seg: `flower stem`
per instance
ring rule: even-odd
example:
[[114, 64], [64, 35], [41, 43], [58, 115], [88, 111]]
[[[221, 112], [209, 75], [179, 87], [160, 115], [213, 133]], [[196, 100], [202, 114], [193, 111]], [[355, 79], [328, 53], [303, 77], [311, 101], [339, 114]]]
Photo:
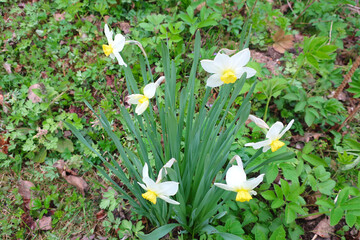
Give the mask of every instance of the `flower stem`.
[[268, 108], [269, 106], [270, 101], [272, 97], [271, 95], [268, 99], [266, 104], [265, 111], [264, 115], [263, 120], [266, 121]]

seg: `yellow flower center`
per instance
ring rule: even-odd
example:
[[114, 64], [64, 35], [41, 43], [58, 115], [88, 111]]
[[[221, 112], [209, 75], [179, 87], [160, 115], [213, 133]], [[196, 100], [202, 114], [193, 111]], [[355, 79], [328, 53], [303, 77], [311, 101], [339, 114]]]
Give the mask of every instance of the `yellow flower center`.
[[143, 96], [140, 100], [139, 98], [139, 103], [143, 103], [149, 100], [146, 96]]
[[237, 79], [235, 74], [233, 70], [228, 70], [224, 71], [222, 76], [220, 77], [221, 81], [223, 81], [225, 84], [234, 83], [236, 80]]
[[111, 44], [109, 45], [102, 45], [103, 49], [104, 52], [106, 56], [109, 56], [113, 51], [114, 50]]
[[252, 198], [248, 190], [240, 189], [242, 190], [237, 190], [236, 201], [244, 202], [246, 201], [250, 201]]
[[146, 193], [142, 194], [142, 197], [147, 200], [153, 203], [154, 204], [156, 204], [156, 200], [157, 194], [154, 192], [150, 190], [149, 189]]
[[273, 140], [270, 145], [271, 145], [271, 151], [274, 152], [281, 148], [281, 147], [285, 145], [285, 143], [277, 139], [275, 140]]

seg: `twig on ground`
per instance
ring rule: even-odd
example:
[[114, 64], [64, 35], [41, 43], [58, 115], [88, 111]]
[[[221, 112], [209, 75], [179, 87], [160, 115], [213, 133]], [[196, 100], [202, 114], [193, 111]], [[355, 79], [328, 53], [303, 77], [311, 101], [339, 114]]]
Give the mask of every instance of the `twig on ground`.
[[309, 4], [304, 8], [304, 9], [298, 16], [294, 21], [292, 24], [293, 25], [303, 14], [316, 0], [314, 0]]

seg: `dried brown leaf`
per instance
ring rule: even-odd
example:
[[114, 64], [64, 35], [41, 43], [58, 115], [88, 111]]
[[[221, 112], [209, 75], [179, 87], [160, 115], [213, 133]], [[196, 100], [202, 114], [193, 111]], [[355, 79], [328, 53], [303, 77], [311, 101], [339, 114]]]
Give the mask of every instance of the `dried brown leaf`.
[[43, 216], [42, 219], [40, 219], [36, 220], [35, 225], [36, 229], [39, 230], [51, 230], [52, 228], [52, 220], [51, 216], [47, 217], [48, 216]]
[[130, 26], [129, 22], [120, 22], [120, 27], [121, 31], [125, 34], [129, 34], [130, 32]]
[[70, 184], [76, 187], [81, 193], [84, 196], [89, 187], [85, 180], [81, 177], [72, 175], [70, 174], [77, 174], [76, 172], [70, 169], [66, 169], [66, 166], [64, 160], [59, 160], [53, 164], [53, 167], [57, 168], [61, 176]]
[[3, 66], [8, 74], [11, 74], [12, 72], [11, 68], [11, 64], [7, 63], [4, 63]]
[[292, 48], [294, 43], [293, 44], [294, 39], [293, 35], [285, 35], [285, 33], [281, 28], [279, 31], [274, 34], [273, 38], [274, 42], [273, 47], [276, 51], [280, 53], [284, 53], [286, 51], [284, 50], [290, 49]]
[[31, 199], [32, 191], [30, 188], [35, 186], [32, 182], [28, 181], [20, 180], [18, 184], [19, 189], [19, 193], [23, 198], [24, 199]]
[[319, 236], [323, 238], [330, 238], [332, 233], [334, 233], [334, 227], [330, 225], [330, 220], [327, 216], [326, 218], [322, 219], [317, 225], [312, 232], [313, 232]]
[[65, 19], [65, 16], [64, 18], [65, 13], [56, 13], [55, 12], [54, 17], [56, 21], [60, 21]]
[[100, 209], [100, 211], [96, 213], [96, 218], [97, 220], [101, 220], [105, 218], [107, 215], [106, 211], [102, 209], [101, 211]]
[[67, 182], [72, 185], [76, 187], [81, 193], [84, 197], [86, 191], [87, 191], [89, 186], [88, 185], [82, 177], [70, 175], [66, 175], [66, 174], [65, 170], [62, 174], [62, 175]]
[[41, 89], [43, 91], [45, 90], [45, 86], [42, 84], [35, 84], [31, 86], [30, 85], [28, 92], [28, 96], [29, 100], [30, 100], [34, 103], [38, 103], [42, 101], [42, 99], [33, 92], [33, 89]]

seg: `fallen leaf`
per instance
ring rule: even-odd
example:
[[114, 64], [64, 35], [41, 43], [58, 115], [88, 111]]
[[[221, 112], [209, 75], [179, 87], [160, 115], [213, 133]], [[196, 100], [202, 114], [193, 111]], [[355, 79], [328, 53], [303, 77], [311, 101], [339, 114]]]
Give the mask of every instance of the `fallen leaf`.
[[3, 65], [3, 66], [8, 74], [11, 74], [12, 72], [11, 68], [11, 64], [5, 62]]
[[129, 34], [130, 32], [130, 24], [127, 22], [120, 22], [120, 27], [121, 31], [125, 34]]
[[286, 51], [284, 50], [290, 49], [292, 48], [294, 43], [293, 44], [294, 39], [293, 35], [285, 35], [285, 33], [281, 28], [279, 31], [274, 34], [273, 38], [274, 42], [273, 47], [276, 51], [280, 53], [284, 53]]
[[14, 68], [15, 72], [19, 73], [22, 69], [23, 65], [19, 64]]
[[322, 219], [317, 225], [312, 232], [323, 238], [330, 238], [331, 236], [334, 232], [334, 227], [330, 225], [330, 221], [328, 217]]
[[[61, 176], [70, 184], [76, 187], [81, 193], [84, 196], [89, 187], [85, 180], [82, 177], [71, 175], [72, 173], [75, 174], [75, 172], [70, 169], [68, 170], [67, 171], [66, 166], [64, 160], [59, 160], [53, 164], [53, 167], [57, 168]], [[69, 173], [70, 175], [67, 174]]]
[[52, 220], [51, 216], [47, 217], [48, 216], [43, 216], [42, 219], [39, 220], [39, 219], [35, 221], [35, 228], [38, 230], [51, 230], [52, 228]]
[[56, 13], [55, 12], [54, 17], [56, 21], [60, 21], [65, 19], [65, 16], [64, 18], [65, 13]]
[[321, 137], [324, 135], [321, 133], [311, 132], [307, 132], [303, 135], [305, 136], [297, 135], [292, 136], [292, 137], [295, 142], [299, 142], [299, 141], [307, 143], [308, 142], [311, 140], [318, 140], [320, 136]]
[[9, 154], [8, 153], [9, 139], [5, 139], [1, 133], [0, 136], [0, 152], [5, 154]]
[[104, 219], [107, 215], [106, 211], [102, 209], [101, 211], [100, 209], [100, 211], [96, 213], [96, 219], [99, 220]]
[[45, 86], [42, 84], [35, 84], [31, 86], [30, 85], [28, 92], [28, 96], [29, 100], [30, 100], [34, 103], [38, 103], [42, 101], [42, 99], [34, 93], [33, 89], [40, 89], [43, 93], [45, 90]]
[[19, 189], [19, 193], [23, 198], [24, 199], [31, 199], [32, 191], [30, 188], [35, 186], [32, 182], [28, 181], [26, 181], [20, 180], [18, 184]]
[[35, 229], [35, 222], [31, 216], [30, 216], [28, 211], [24, 213], [21, 216], [22, 223], [27, 227], [25, 228], [31, 229]]
[[80, 191], [83, 196], [85, 196], [85, 192], [87, 191], [89, 187], [85, 180], [82, 177], [70, 175], [66, 175], [66, 171], [65, 170], [62, 174], [62, 175], [66, 181], [70, 184], [74, 186]]

